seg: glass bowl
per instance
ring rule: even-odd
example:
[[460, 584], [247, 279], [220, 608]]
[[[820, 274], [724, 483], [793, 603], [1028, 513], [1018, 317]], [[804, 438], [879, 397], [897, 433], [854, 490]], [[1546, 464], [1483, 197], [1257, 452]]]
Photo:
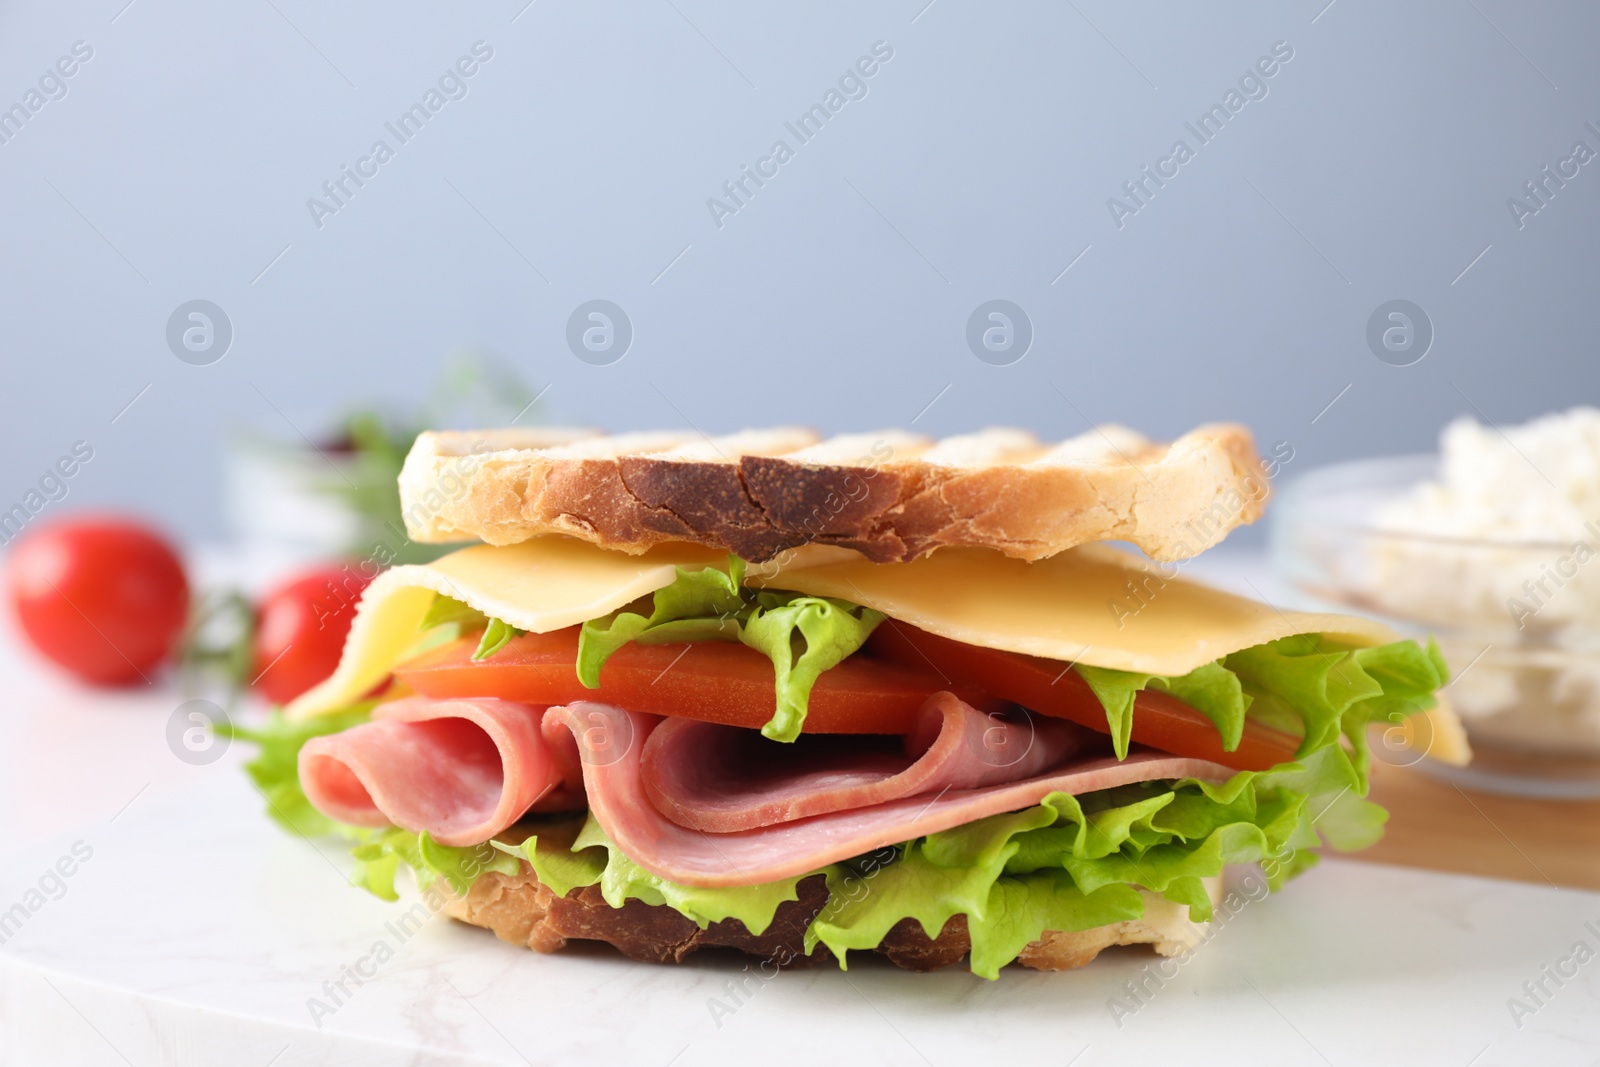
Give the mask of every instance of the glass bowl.
[[1383, 510], [1436, 476], [1438, 457], [1422, 455], [1353, 462], [1316, 469], [1287, 486], [1275, 506], [1271, 535], [1273, 565], [1297, 607], [1317, 611], [1340, 611], [1380, 618], [1406, 637], [1436, 637], [1453, 674], [1444, 694], [1464, 723], [1476, 757], [1468, 768], [1455, 768], [1424, 758], [1418, 766], [1464, 786], [1524, 796], [1587, 798], [1600, 796], [1600, 526], [1591, 524], [1592, 540], [1567, 543], [1493, 540], [1421, 534], [1384, 529]]

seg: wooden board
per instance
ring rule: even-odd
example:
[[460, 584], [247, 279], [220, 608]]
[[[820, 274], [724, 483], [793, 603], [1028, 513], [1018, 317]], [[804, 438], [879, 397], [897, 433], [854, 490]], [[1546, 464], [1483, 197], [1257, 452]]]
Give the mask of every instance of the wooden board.
[[1383, 863], [1600, 891], [1600, 800], [1567, 801], [1513, 797], [1466, 790], [1414, 768], [1398, 768], [1374, 762], [1370, 798], [1388, 808], [1391, 814], [1384, 840], [1353, 857]]

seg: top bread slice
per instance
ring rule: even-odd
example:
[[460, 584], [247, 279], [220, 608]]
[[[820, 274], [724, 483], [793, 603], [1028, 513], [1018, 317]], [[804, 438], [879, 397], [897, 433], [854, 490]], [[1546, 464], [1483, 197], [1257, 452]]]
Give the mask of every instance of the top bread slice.
[[585, 430], [544, 428], [419, 434], [398, 482], [408, 534], [420, 542], [478, 541], [508, 545], [546, 534], [566, 534], [615, 550], [638, 554], [663, 541], [690, 541], [762, 563], [800, 544], [819, 543], [854, 549], [875, 562], [907, 561], [946, 546], [981, 547], [1031, 561], [1086, 543], [1101, 540], [1131, 541], [1156, 561], [1193, 557], [1261, 514], [1270, 490], [1248, 430], [1232, 423], [1202, 426], [1165, 445], [1118, 425], [1105, 425], [1057, 444], [1043, 443], [1024, 430], [998, 428], [938, 440], [895, 430], [824, 437], [804, 428], [755, 429], [718, 437], [675, 431], [607, 435]]

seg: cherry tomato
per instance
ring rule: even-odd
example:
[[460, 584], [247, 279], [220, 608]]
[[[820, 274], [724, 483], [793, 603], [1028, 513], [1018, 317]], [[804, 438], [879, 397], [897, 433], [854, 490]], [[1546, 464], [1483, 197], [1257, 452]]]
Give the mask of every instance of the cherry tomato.
[[[536, 704], [559, 704], [582, 700], [607, 702], [631, 710], [759, 729], [775, 712], [774, 669], [768, 656], [741, 644], [716, 642], [670, 645], [627, 644], [612, 654], [601, 670], [599, 689], [584, 688], [575, 671], [579, 630], [575, 628], [517, 637], [487, 660], [471, 661], [479, 637], [468, 637], [425, 653], [395, 668], [398, 680], [418, 694], [436, 697], [490, 696]], [[902, 734], [909, 732], [924, 701], [934, 693], [949, 689], [985, 711], [1006, 706], [969, 687], [954, 686], [930, 671], [890, 664], [856, 654], [821, 674], [810, 693], [804, 732]]]
[[273, 703], [287, 703], [331, 675], [338, 665], [360, 595], [372, 578], [359, 572], [354, 564], [329, 565], [303, 573], [269, 592], [258, 607], [251, 676], [254, 687]]
[[172, 653], [185, 628], [189, 607], [189, 587], [177, 553], [162, 536], [136, 521], [108, 516], [86, 516], [28, 528], [5, 563], [5, 580], [8, 596], [26, 638], [44, 656], [78, 678], [96, 685], [121, 685], [150, 681], [149, 673]]
[[[953, 683], [973, 685], [1039, 713], [1065, 718], [1106, 734], [1110, 732], [1104, 708], [1085, 680], [1063, 662], [966, 644], [934, 635], [900, 622], [888, 622], [876, 628], [866, 647], [872, 654], [894, 662], [927, 667], [948, 676]], [[1205, 759], [1239, 770], [1263, 770], [1294, 759], [1300, 739], [1247, 719], [1239, 747], [1230, 753], [1223, 750], [1221, 737], [1213, 723], [1199, 712], [1166, 693], [1146, 689], [1136, 696], [1131, 725], [1131, 740], [1177, 755]]]

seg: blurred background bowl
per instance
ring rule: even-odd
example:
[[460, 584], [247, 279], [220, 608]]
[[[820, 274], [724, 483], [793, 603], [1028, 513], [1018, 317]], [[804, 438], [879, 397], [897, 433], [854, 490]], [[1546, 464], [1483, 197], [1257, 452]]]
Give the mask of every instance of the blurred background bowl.
[[1316, 469], [1287, 486], [1275, 508], [1270, 542], [1274, 567], [1298, 608], [1378, 616], [1404, 636], [1437, 639], [1454, 676], [1444, 694], [1464, 721], [1476, 754], [1471, 768], [1457, 769], [1424, 759], [1422, 767], [1468, 786], [1519, 795], [1557, 797], [1600, 797], [1600, 566], [1589, 567], [1598, 547], [1591, 542], [1521, 541], [1429, 535], [1393, 529], [1385, 511], [1437, 475], [1437, 456], [1415, 455], [1340, 464]]

